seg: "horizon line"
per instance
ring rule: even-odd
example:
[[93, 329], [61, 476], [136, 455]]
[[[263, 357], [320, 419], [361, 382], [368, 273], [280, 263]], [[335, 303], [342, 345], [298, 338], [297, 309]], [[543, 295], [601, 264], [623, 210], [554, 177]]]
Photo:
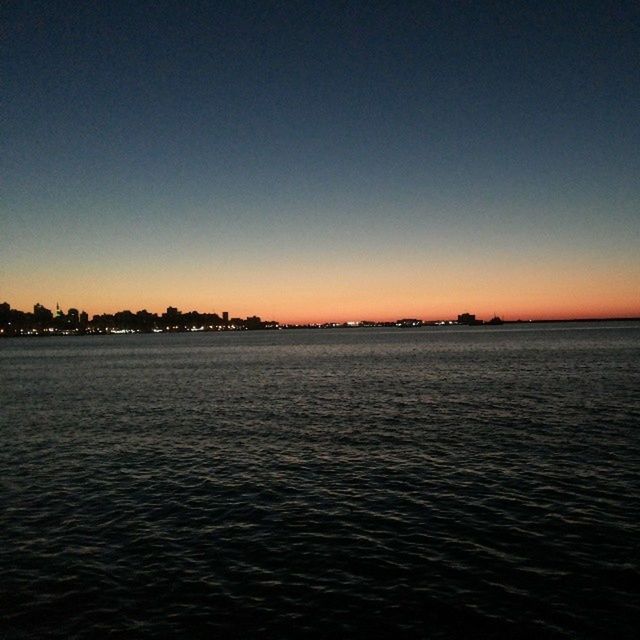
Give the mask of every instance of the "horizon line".
[[[454, 317], [439, 317], [429, 318], [418, 314], [410, 316], [401, 314], [392, 319], [391, 317], [374, 319], [364, 317], [359, 319], [337, 319], [291, 320], [281, 321], [271, 317], [266, 322], [275, 322], [281, 326], [306, 326], [343, 325], [360, 326], [368, 324], [388, 324], [400, 322], [404, 320], [414, 320], [424, 324], [431, 324], [440, 322], [451, 323], [457, 323], [458, 319]], [[500, 315], [494, 313], [489, 320], [497, 318], [504, 323], [551, 322], [627, 321], [640, 320], [640, 311], [638, 315], [601, 314], [589, 316], [579, 314], [559, 315], [532, 315], [510, 314], [508, 318], [506, 314]], [[162, 312], [150, 311], [145, 307], [134, 311], [128, 308], [89, 314], [82, 308], [70, 306], [66, 311], [75, 310], [81, 313], [87, 313], [90, 318], [104, 316], [108, 316], [126, 312], [134, 314], [145, 312], [160, 318], [174, 308], [178, 314], [183, 315], [194, 313], [201, 315], [215, 315], [221, 318], [226, 314], [232, 319], [231, 313], [226, 311], [199, 311], [195, 309], [184, 311], [169, 304]], [[9, 302], [3, 301], [0, 306], [8, 305], [10, 310], [28, 314], [33, 312], [12, 307]], [[57, 302], [54, 309], [66, 316]], [[246, 315], [246, 318], [264, 317], [258, 314]], [[478, 322], [483, 322], [483, 318], [477, 317], [477, 314], [472, 314]], [[455, 315], [463, 315], [471, 312], [465, 311]], [[37, 301], [32, 308], [40, 305], [47, 309]], [[243, 319], [242, 316], [233, 316], [233, 318]]]

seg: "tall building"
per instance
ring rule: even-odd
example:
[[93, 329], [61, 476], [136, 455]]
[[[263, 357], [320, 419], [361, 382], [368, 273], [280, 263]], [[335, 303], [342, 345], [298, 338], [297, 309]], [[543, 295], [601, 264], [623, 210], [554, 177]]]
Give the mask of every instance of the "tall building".
[[41, 303], [35, 303], [33, 312], [36, 322], [49, 322], [53, 319], [53, 315], [51, 311], [43, 306]]

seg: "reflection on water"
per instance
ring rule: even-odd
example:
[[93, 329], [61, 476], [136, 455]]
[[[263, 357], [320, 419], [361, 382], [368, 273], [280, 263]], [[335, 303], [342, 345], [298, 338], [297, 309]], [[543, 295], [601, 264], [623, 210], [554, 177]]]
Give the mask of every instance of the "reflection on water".
[[0, 517], [1, 603], [7, 637], [84, 637], [109, 633], [123, 636], [304, 634], [345, 638], [373, 625], [374, 635], [449, 636], [631, 636], [640, 615], [638, 555], [640, 513], [638, 471], [640, 460], [640, 324], [304, 331], [0, 340], [1, 477], [3, 506]]

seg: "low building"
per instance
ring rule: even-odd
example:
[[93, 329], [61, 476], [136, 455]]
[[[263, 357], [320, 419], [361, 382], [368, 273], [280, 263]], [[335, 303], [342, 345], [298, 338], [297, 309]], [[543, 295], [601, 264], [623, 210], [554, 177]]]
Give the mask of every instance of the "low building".
[[457, 319], [458, 324], [471, 326], [472, 325], [479, 325], [483, 324], [482, 320], [477, 320], [475, 314], [466, 313], [458, 314], [458, 321]]

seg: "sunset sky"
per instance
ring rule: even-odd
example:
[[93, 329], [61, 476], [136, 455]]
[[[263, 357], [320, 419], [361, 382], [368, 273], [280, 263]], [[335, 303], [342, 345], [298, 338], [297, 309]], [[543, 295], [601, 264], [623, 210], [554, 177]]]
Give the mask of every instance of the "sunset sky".
[[33, 2], [2, 3], [3, 45], [2, 199], [0, 213], [0, 300], [29, 311], [35, 302], [85, 309], [91, 314], [121, 309], [163, 311], [167, 306], [244, 316], [254, 314], [282, 322], [451, 318], [466, 310], [488, 319], [495, 313], [508, 318], [640, 316], [640, 4], [636, 2]]

